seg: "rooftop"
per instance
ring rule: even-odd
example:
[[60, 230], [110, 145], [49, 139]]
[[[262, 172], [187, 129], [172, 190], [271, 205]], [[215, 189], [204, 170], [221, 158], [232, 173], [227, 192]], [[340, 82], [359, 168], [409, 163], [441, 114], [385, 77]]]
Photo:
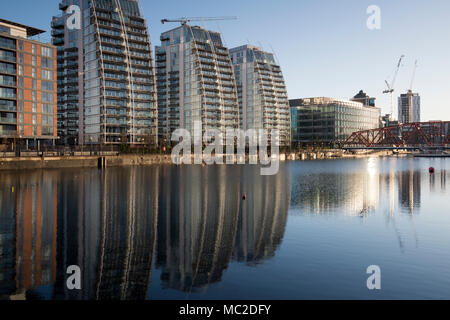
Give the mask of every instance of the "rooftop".
[[27, 33], [27, 36], [31, 37], [37, 35], [47, 32], [43, 30], [42, 30], [29, 26], [18, 23], [3, 19], [0, 19], [0, 23], [2, 23], [17, 27], [25, 29]]

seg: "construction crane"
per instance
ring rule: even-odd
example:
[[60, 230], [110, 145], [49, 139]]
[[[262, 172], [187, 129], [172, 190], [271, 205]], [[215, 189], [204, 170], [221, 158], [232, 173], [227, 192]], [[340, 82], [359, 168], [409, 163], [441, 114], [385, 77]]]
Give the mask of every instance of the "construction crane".
[[390, 114], [392, 118], [393, 112], [393, 95], [395, 83], [399, 70], [401, 66], [402, 61], [405, 56], [403, 55], [402, 54], [399, 60], [395, 71], [394, 76], [390, 84], [389, 84], [387, 80], [385, 80], [385, 82], [387, 86], [388, 89], [383, 91], [383, 94], [390, 94]]
[[206, 21], [210, 21], [231, 20], [237, 20], [237, 17], [233, 16], [224, 16], [222, 17], [185, 17], [174, 19], [162, 19], [161, 22], [162, 24], [169, 23], [181, 23], [181, 25], [185, 25], [193, 21], [202, 21], [202, 22]]
[[412, 91], [413, 85], [415, 79], [416, 71], [418, 66], [418, 62], [416, 59], [415, 62], [413, 69], [413, 72], [410, 84], [409, 91], [413, 92]]

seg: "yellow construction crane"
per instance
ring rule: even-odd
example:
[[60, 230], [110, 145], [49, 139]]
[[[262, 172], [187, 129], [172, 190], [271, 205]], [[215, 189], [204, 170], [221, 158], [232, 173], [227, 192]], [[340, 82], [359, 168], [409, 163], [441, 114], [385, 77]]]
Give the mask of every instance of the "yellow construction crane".
[[398, 62], [393, 78], [390, 85], [386, 79], [385, 82], [387, 86], [388, 89], [383, 91], [383, 94], [390, 94], [390, 114], [392, 118], [393, 112], [393, 95], [395, 83], [399, 70], [401, 66], [402, 61], [405, 56], [403, 55], [402, 54]]
[[181, 23], [181, 25], [185, 25], [193, 21], [202, 21], [202, 22], [206, 21], [210, 21], [231, 20], [237, 20], [237, 17], [233, 16], [224, 16], [222, 17], [185, 17], [174, 19], [162, 19], [161, 22], [162, 24], [169, 23]]

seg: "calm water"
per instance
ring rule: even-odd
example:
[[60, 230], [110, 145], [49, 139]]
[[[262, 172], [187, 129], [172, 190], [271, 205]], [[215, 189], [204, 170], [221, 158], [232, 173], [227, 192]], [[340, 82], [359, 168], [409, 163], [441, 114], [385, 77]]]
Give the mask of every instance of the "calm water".
[[[68, 299], [361, 299], [450, 298], [450, 185], [446, 185], [449, 177], [450, 159], [381, 158], [377, 159], [295, 162], [282, 163], [278, 176], [262, 177], [257, 166], [197, 166], [181, 167], [167, 166], [96, 169], [57, 170], [0, 173], [0, 298]], [[366, 288], [366, 268], [370, 265], [380, 265], [382, 274], [382, 291], [373, 292]], [[82, 291], [71, 291], [66, 288], [66, 267], [77, 264], [82, 269]], [[437, 169], [431, 177], [427, 168], [432, 165]]]

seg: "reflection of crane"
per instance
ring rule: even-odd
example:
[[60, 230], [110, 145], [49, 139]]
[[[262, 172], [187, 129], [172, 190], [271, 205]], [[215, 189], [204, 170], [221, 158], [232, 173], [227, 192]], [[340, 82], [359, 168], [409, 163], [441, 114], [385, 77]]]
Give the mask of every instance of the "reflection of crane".
[[416, 59], [415, 64], [413, 70], [413, 72], [410, 85], [409, 90], [410, 91], [412, 92], [413, 84], [415, 79], [416, 71], [416, 70], [418, 66], [418, 62]]
[[184, 17], [176, 19], [165, 19], [161, 20], [161, 24], [178, 22], [182, 24], [180, 25], [185, 25], [193, 21], [210, 21], [229, 20], [237, 20], [237, 17], [233, 16], [226, 16], [222, 17]]
[[391, 82], [391, 84], [389, 84], [387, 80], [385, 82], [387, 86], [388, 89], [382, 92], [385, 94], [390, 94], [390, 114], [392, 118], [393, 112], [393, 95], [395, 83], [401, 64], [402, 60], [406, 56], [402, 55], [399, 60], [395, 71], [394, 76]]

